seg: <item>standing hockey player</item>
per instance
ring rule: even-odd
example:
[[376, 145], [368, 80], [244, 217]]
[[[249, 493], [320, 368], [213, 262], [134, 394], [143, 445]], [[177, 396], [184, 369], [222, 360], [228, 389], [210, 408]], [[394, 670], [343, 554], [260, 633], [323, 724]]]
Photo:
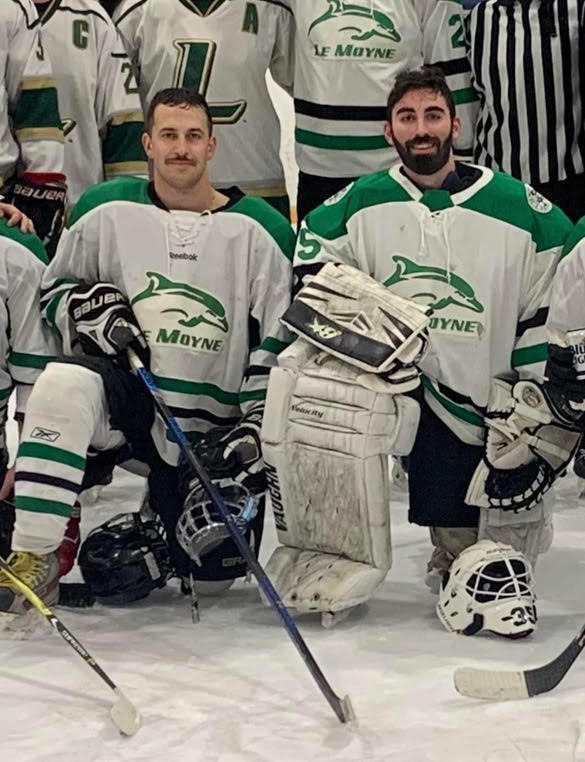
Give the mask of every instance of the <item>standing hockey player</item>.
[[[479, 538], [506, 543], [532, 560], [551, 543], [551, 524], [542, 496], [571, 457], [577, 435], [558, 426], [540, 391], [546, 354], [544, 327], [551, 283], [564, 243], [573, 227], [563, 213], [528, 186], [502, 173], [455, 161], [452, 143], [461, 130], [453, 99], [442, 74], [431, 68], [399, 74], [389, 97], [385, 133], [403, 163], [359, 179], [308, 215], [300, 230], [294, 263], [298, 279], [319, 272], [325, 262], [343, 263], [367, 274], [397, 295], [431, 308], [429, 351], [416, 364], [422, 373], [421, 417], [409, 462], [410, 522], [429, 527], [434, 548], [428, 571], [440, 580], [456, 557]], [[326, 478], [313, 479], [282, 469], [278, 472], [277, 525], [284, 543], [311, 551], [340, 551], [341, 519], [328, 523], [312, 516], [327, 501], [327, 494], [314, 493], [308, 513], [302, 494], [288, 490], [288, 483], [329, 486]], [[338, 304], [333, 297], [330, 315], [324, 294], [337, 294], [333, 286], [319, 283], [320, 274], [298, 294], [291, 308], [304, 313], [305, 322], [288, 319], [287, 323], [309, 341], [342, 342], [345, 324], [368, 337], [368, 323], [355, 306]], [[276, 581], [285, 580], [285, 601], [300, 601], [311, 610], [343, 608], [334, 593], [338, 582], [327, 578], [328, 554], [314, 552], [306, 568], [285, 550], [279, 549], [268, 566]], [[369, 512], [371, 522], [353, 542], [363, 577], [364, 562], [387, 571], [389, 563], [380, 564], [382, 515], [374, 513], [366, 496], [359, 521]], [[290, 433], [262, 432], [275, 447], [302, 434], [309, 443], [309, 421], [319, 420], [314, 447], [325, 443], [325, 418], [297, 401], [291, 408]], [[500, 611], [500, 633], [517, 634], [518, 620], [507, 616], [514, 597]], [[377, 349], [375, 343], [356, 344], [350, 362], [364, 369], [363, 356]], [[365, 473], [353, 489], [372, 494], [372, 474]], [[353, 580], [341, 576], [348, 606], [355, 600]], [[265, 429], [280, 414], [267, 406]], [[332, 433], [340, 426], [340, 413], [330, 419]], [[364, 447], [355, 451], [363, 460], [371, 450]], [[340, 498], [338, 513], [351, 510]], [[386, 489], [387, 478], [379, 476], [379, 490]], [[364, 555], [367, 537], [375, 550]], [[304, 304], [325, 314], [313, 316]], [[322, 579], [311, 576], [317, 566]], [[534, 625], [526, 619], [524, 632]], [[526, 447], [526, 431], [533, 437]], [[306, 590], [315, 598], [308, 604]]]
[[[151, 505], [163, 515], [172, 547], [176, 521], [181, 513], [177, 483], [156, 502], [157, 473], [169, 485], [179, 449], [156, 414], [149, 394], [126, 366], [128, 345], [147, 363], [168, 405], [189, 437], [196, 439], [204, 432], [223, 427], [210, 448], [207, 462], [235, 482], [262, 470], [258, 433], [269, 370], [284, 345], [285, 331], [277, 320], [290, 302], [293, 233], [286, 219], [260, 199], [245, 197], [237, 188], [215, 189], [208, 180], [207, 165], [216, 153], [210, 113], [204, 98], [188, 89], [161, 90], [151, 101], [143, 143], [153, 167], [153, 182], [125, 177], [99, 185], [84, 194], [73, 213], [44, 280], [43, 307], [46, 320], [59, 331], [66, 353], [79, 344], [85, 355], [49, 364], [37, 382], [29, 402], [16, 468], [16, 517], [10, 565], [52, 600], [55, 589], [55, 552], [88, 467], [88, 447], [101, 452], [129, 445], [134, 457], [150, 465]], [[24, 603], [6, 579], [0, 576], [0, 610], [15, 613], [24, 612]], [[223, 567], [233, 578], [245, 574], [242, 562]], [[137, 548], [150, 559], [147, 542]], [[261, 511], [256, 536], [261, 532]]]
[[383, 135], [386, 98], [398, 73], [404, 69], [418, 67], [424, 63], [440, 66], [445, 74], [461, 117], [462, 127], [455, 141], [456, 152], [463, 157], [471, 158], [477, 98], [471, 86], [470, 67], [466, 55], [463, 13], [459, 2], [451, 0], [363, 0], [356, 2], [341, 0], [288, 0], [295, 19], [295, 64], [294, 87], [296, 158], [300, 170], [297, 207], [299, 219], [354, 179], [398, 162], [398, 155]]
[[146, 159], [141, 143], [144, 122], [135, 79], [122, 42], [112, 22], [96, 0], [34, 0], [41, 19], [44, 50], [51, 60], [58, 93], [59, 107], [65, 138], [65, 171], [68, 181], [69, 203], [72, 207], [84, 191], [98, 182], [122, 175], [149, 175]]
[[277, 83], [289, 91], [292, 86], [293, 30], [291, 13], [283, 3], [266, 0], [149, 0], [145, 2], [125, 0], [116, 9], [114, 20], [124, 39], [129, 55], [139, 74], [139, 87], [145, 110], [156, 91], [169, 87], [183, 87], [197, 91], [208, 100], [218, 138], [218, 150], [210, 176], [214, 185], [221, 187], [235, 185], [248, 195], [261, 196], [288, 217], [289, 204], [279, 152], [280, 146], [280, 124], [267, 89], [266, 74], [269, 69]]
[[0, 4], [0, 74], [3, 94], [0, 112], [0, 194], [33, 219], [36, 231], [50, 254], [54, 251], [62, 227], [66, 202], [65, 177], [63, 173], [63, 135], [57, 101], [57, 94], [49, 60], [42, 43], [36, 10], [31, 0], [7, 0]]

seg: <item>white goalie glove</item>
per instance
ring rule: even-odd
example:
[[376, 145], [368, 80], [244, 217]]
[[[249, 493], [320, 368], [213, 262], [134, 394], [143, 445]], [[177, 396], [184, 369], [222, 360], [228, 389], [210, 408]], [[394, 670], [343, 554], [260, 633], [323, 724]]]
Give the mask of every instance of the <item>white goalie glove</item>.
[[519, 381], [513, 384], [494, 378], [490, 391], [490, 397], [485, 421], [488, 428], [484, 458], [477, 468], [469, 486], [466, 498], [466, 503], [483, 508], [493, 508], [508, 511], [529, 510], [539, 503], [551, 487], [557, 477], [565, 471], [578, 446], [581, 435], [555, 416], [541, 387], [532, 381]]
[[334, 357], [372, 374], [387, 374], [387, 380], [395, 384], [395, 394], [416, 388], [419, 382], [416, 365], [425, 350], [427, 341], [427, 327], [431, 309], [396, 295], [370, 276], [350, 266], [327, 263], [299, 292], [282, 318], [283, 323], [306, 340]]

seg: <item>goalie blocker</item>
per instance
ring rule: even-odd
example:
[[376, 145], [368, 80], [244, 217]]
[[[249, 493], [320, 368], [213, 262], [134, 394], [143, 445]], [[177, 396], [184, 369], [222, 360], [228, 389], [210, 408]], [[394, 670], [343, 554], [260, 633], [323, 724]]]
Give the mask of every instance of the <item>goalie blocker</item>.
[[[395, 391], [410, 391], [419, 384], [418, 373], [412, 362], [424, 350], [426, 314], [417, 308], [409, 312], [410, 303], [387, 292], [379, 283], [348, 266], [326, 265], [299, 295], [282, 320], [304, 334], [279, 356], [279, 367], [271, 371], [262, 430], [263, 455], [280, 545], [268, 561], [267, 570], [286, 605], [300, 612], [321, 612], [323, 626], [330, 626], [343, 616], [338, 614], [368, 600], [384, 579], [391, 565], [388, 454], [408, 455], [415, 438], [420, 412], [418, 402]], [[379, 352], [371, 363], [361, 344], [362, 333], [366, 344], [370, 336], [393, 335], [396, 339], [382, 360]], [[320, 352], [321, 339], [315, 340], [314, 324], [331, 325], [330, 315], [336, 316], [335, 352]], [[303, 300], [315, 296], [309, 325], [291, 320], [291, 313], [299, 314], [294, 303]], [[387, 371], [385, 376], [363, 371], [374, 369]], [[398, 316], [393, 330], [393, 306]]]

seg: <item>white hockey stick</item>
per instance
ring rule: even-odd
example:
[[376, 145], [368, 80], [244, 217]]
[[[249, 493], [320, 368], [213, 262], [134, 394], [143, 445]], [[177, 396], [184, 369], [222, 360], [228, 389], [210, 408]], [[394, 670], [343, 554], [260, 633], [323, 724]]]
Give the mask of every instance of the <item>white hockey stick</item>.
[[15, 586], [27, 599], [49, 622], [58, 633], [101, 678], [116, 695], [116, 699], [109, 714], [113, 722], [121, 733], [127, 736], [133, 736], [141, 726], [141, 718], [137, 709], [128, 699], [103, 670], [84, 647], [55, 614], [29, 586], [13, 572], [5, 560], [0, 557], [0, 569], [8, 576]]
[[551, 690], [559, 684], [585, 646], [585, 624], [574, 638], [560, 654], [548, 663], [540, 667], [523, 670], [489, 670], [470, 668], [457, 668], [454, 674], [454, 683], [457, 691], [467, 697], [500, 701], [504, 700], [525, 699]]

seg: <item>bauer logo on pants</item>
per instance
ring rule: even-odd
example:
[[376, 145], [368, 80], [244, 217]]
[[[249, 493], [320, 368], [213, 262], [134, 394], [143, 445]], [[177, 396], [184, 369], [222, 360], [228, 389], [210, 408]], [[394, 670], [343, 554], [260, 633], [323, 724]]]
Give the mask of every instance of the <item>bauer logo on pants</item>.
[[38, 439], [43, 441], [52, 442], [56, 441], [60, 436], [60, 432], [50, 430], [37, 426], [31, 431], [30, 438]]

